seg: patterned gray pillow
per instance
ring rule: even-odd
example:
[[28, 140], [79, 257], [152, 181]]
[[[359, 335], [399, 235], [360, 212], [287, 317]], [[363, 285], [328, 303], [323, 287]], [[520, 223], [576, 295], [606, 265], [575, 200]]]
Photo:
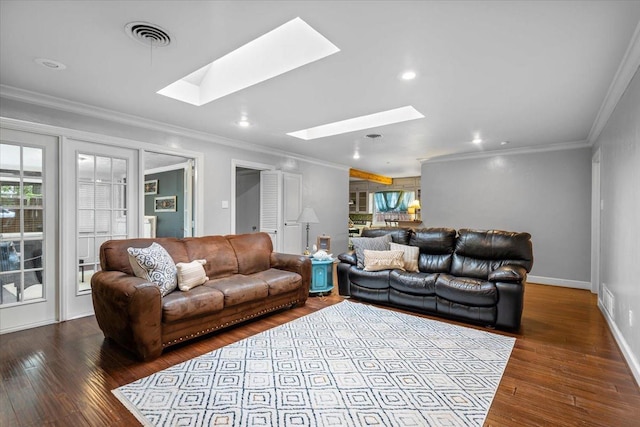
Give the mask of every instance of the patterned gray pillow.
[[357, 268], [364, 268], [364, 249], [370, 250], [381, 251], [389, 250], [390, 246], [390, 242], [392, 242], [392, 238], [391, 233], [383, 236], [370, 238], [366, 237], [356, 237], [352, 238], [352, 242], [356, 253], [357, 261]]
[[172, 291], [177, 288], [177, 270], [174, 261], [166, 250], [159, 244], [155, 242], [147, 248], [133, 248], [131, 247], [127, 249], [130, 264], [136, 276], [158, 285], [163, 297]]

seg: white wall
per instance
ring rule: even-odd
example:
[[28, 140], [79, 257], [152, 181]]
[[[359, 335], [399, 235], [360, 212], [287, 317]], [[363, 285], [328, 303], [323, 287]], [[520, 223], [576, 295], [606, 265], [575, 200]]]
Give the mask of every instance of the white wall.
[[[601, 284], [607, 287], [614, 297], [613, 318], [609, 318], [614, 333], [633, 371], [637, 381], [640, 381], [640, 70], [635, 75], [595, 144], [594, 150], [601, 148], [601, 198], [603, 202], [603, 209], [601, 213], [601, 259], [600, 270]], [[628, 318], [631, 311], [634, 317], [632, 326]], [[601, 301], [603, 295], [600, 291]]]
[[532, 236], [534, 260], [530, 281], [590, 289], [590, 242], [591, 148], [585, 148], [505, 155], [497, 154], [479, 158], [423, 163], [421, 180], [422, 196], [422, 220], [426, 226], [440, 226], [456, 228], [501, 229], [510, 231], [529, 232]]
[[[270, 154], [255, 150], [241, 148], [242, 144], [233, 147], [216, 142], [216, 136], [210, 136], [205, 140], [163, 130], [160, 126], [156, 129], [146, 123], [144, 127], [135, 126], [135, 118], [121, 116], [116, 113], [113, 120], [87, 115], [82, 115], [61, 110], [4, 98], [0, 98], [0, 117], [16, 119], [133, 140], [173, 148], [204, 153], [204, 166], [200, 172], [202, 176], [200, 181], [204, 187], [204, 217], [203, 235], [220, 235], [229, 234], [231, 229], [230, 209], [222, 207], [222, 201], [231, 201], [231, 171], [232, 159], [273, 165], [279, 169], [294, 171], [302, 174], [304, 186], [303, 197], [303, 205], [319, 206], [317, 212], [321, 223], [313, 225], [312, 232], [318, 230], [332, 236], [332, 250], [341, 251], [347, 250], [348, 168], [339, 166], [292, 158], [283, 154]], [[321, 185], [324, 181], [327, 185]]]

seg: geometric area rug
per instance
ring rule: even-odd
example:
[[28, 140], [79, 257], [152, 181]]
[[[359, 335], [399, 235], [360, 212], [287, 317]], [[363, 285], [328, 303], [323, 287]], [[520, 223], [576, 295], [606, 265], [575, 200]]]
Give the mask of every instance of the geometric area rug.
[[344, 301], [153, 374], [112, 391], [143, 425], [154, 426], [418, 426], [482, 426], [511, 353], [515, 339], [479, 330], [462, 327], [354, 302]]

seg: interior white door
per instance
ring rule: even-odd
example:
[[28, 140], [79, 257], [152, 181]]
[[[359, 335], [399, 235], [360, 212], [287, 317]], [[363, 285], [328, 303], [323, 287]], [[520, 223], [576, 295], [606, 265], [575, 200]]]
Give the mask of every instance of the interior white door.
[[4, 128], [0, 128], [0, 209], [0, 334], [53, 323], [57, 320], [57, 287], [58, 243], [57, 222], [58, 178], [58, 137]]
[[298, 174], [283, 172], [283, 221], [283, 243], [282, 252], [293, 254], [302, 254], [302, 225], [296, 221], [302, 210], [302, 176]]
[[282, 171], [265, 170], [260, 172], [260, 231], [268, 233], [272, 240], [274, 251], [282, 252], [282, 207]]
[[91, 276], [100, 269], [99, 250], [101, 244], [110, 239], [122, 239], [138, 236], [140, 187], [139, 180], [138, 150], [111, 146], [65, 138], [62, 143], [61, 174], [62, 193], [61, 244], [62, 249], [61, 272], [62, 281], [61, 320], [66, 320], [93, 314], [90, 283]]

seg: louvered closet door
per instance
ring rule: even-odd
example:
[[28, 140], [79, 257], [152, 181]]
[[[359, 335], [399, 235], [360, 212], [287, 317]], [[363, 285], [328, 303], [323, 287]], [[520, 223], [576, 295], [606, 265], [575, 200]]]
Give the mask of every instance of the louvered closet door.
[[260, 231], [268, 233], [272, 240], [274, 251], [282, 251], [281, 231], [282, 217], [282, 184], [282, 171], [260, 171]]

